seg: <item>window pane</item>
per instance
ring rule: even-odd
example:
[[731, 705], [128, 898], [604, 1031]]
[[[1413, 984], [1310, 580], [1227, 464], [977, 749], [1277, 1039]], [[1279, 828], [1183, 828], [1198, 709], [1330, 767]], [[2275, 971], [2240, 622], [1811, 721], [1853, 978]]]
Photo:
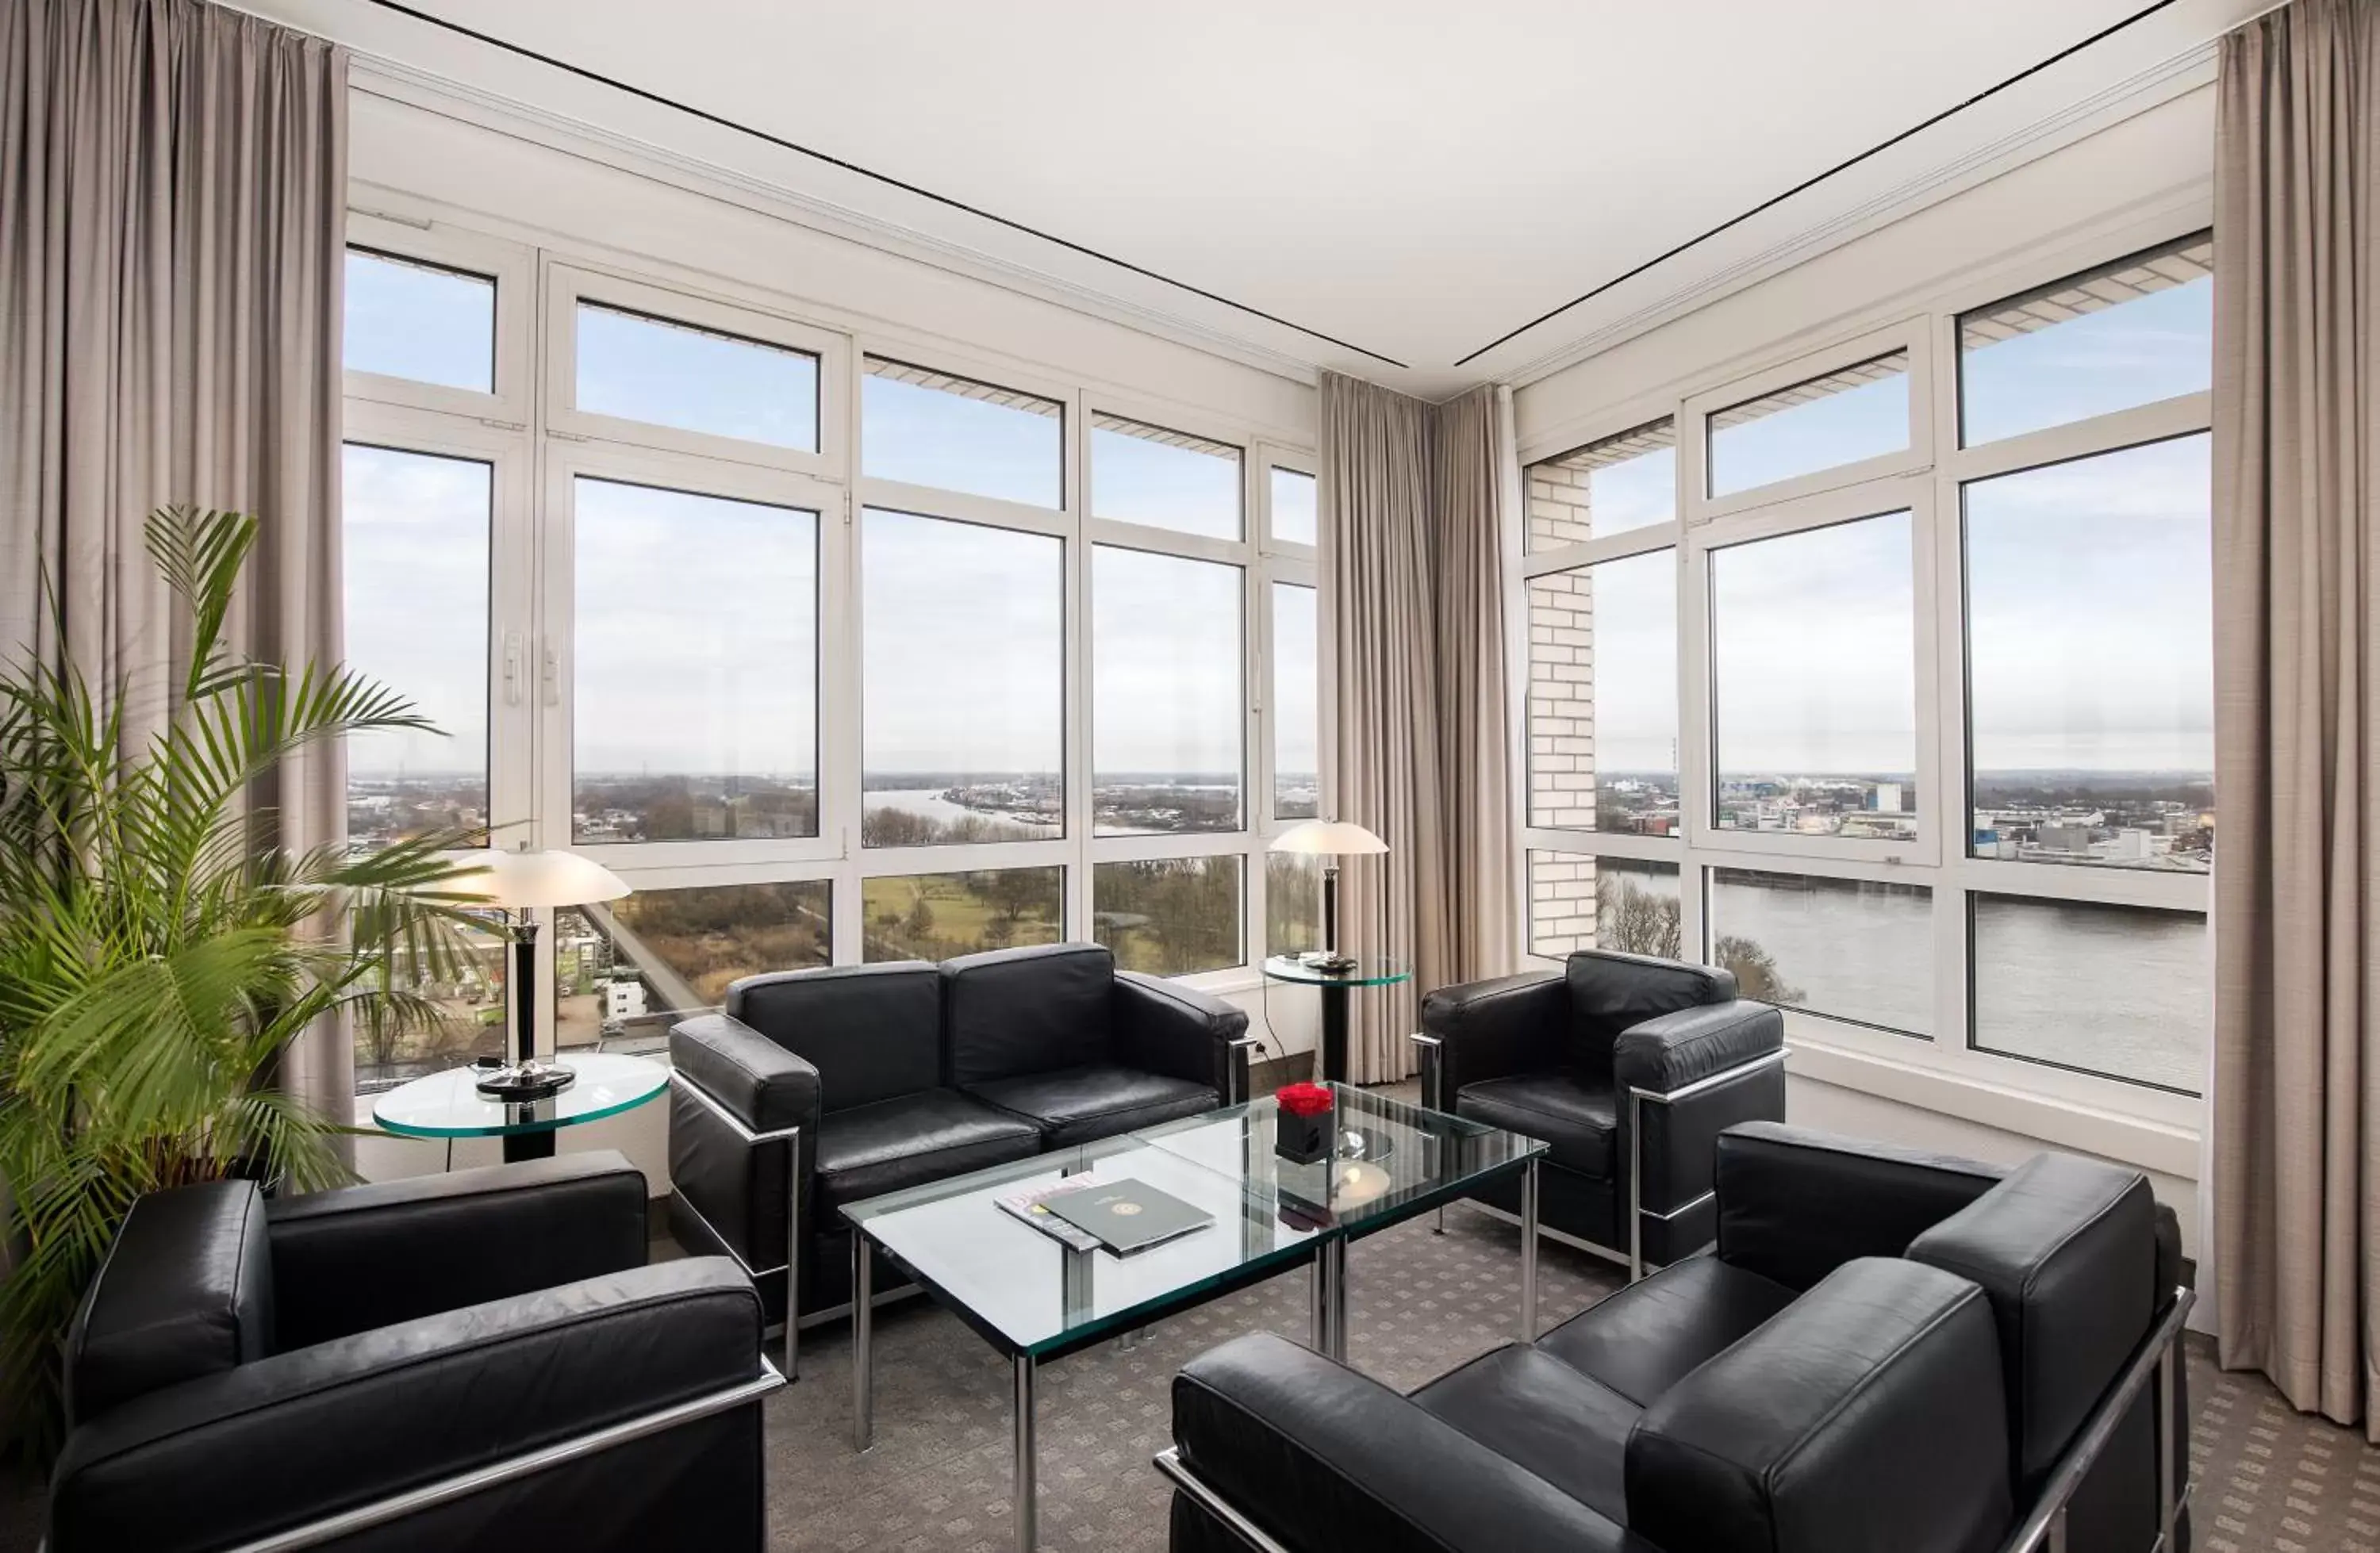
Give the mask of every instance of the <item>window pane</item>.
[[1927, 1035], [1933, 1026], [1931, 892], [1924, 887], [1738, 869], [1713, 869], [1709, 902], [1712, 963], [1734, 973], [1742, 997], [1913, 1035]]
[[1318, 747], [1319, 744], [1318, 591], [1311, 587], [1277, 583], [1272, 586], [1274, 775], [1273, 815], [1281, 819], [1307, 819], [1318, 814]]
[[2200, 434], [1972, 483], [1964, 488], [1974, 855], [2013, 861], [2206, 871], [2214, 837], [2209, 437]]
[[1908, 357], [1897, 352], [1737, 405], [1709, 417], [1709, 493], [1721, 496], [1887, 455], [1909, 446]]
[[1063, 507], [1063, 410], [1059, 402], [872, 357], [867, 360], [862, 400], [863, 472], [867, 475], [1054, 509]]
[[390, 944], [382, 975], [390, 984], [422, 998], [431, 1007], [426, 1020], [398, 1024], [374, 1022], [368, 1010], [355, 1020], [355, 1057], [358, 1092], [381, 1089], [507, 1050], [506, 999], [507, 943], [500, 929], [464, 925], [455, 932], [443, 964], [413, 956], [403, 944]]
[[1529, 823], [1548, 828], [1615, 830], [1642, 834], [1674, 835], [1679, 822], [1677, 637], [1675, 552], [1665, 550], [1531, 579], [1529, 586]]
[[1064, 545], [1060, 539], [871, 508], [863, 518], [864, 639], [863, 845], [877, 847], [1022, 841], [1062, 836], [1064, 796]]
[[1532, 850], [1527, 855], [1529, 895], [1529, 952], [1556, 959], [1577, 950], [1596, 949], [1682, 959], [1680, 871], [1676, 864], [1573, 853]]
[[1113, 835], [1240, 830], [1243, 711], [1241, 571], [1234, 566], [1098, 545], [1093, 551], [1092, 603], [1093, 752], [1096, 834]]
[[1046, 867], [925, 875], [872, 877], [863, 880], [863, 959], [869, 963], [907, 959], [936, 961], [987, 950], [1059, 942], [1063, 937], [1063, 868]]
[[350, 248], [346, 253], [343, 364], [346, 369], [481, 393], [493, 392], [495, 283], [492, 279]]
[[1719, 828], [1907, 840], [1917, 833], [1913, 588], [1910, 516], [1903, 512], [1715, 551], [1710, 561]]
[[817, 765], [818, 516], [810, 512], [579, 477], [575, 483], [575, 840], [579, 843], [808, 837], [818, 834]]
[[1297, 954], [1324, 948], [1320, 940], [1322, 859], [1310, 855], [1271, 852], [1266, 853], [1266, 952], [1275, 955]]
[[559, 910], [552, 931], [557, 1046], [624, 1050], [665, 1049], [670, 1024], [686, 1013], [719, 1007], [731, 982], [742, 977], [832, 964], [831, 883], [820, 880], [639, 891], [613, 904]]
[[1243, 534], [1240, 450], [1227, 444], [1095, 413], [1090, 448], [1093, 516], [1100, 518], [1162, 528], [1211, 538], [1239, 540]]
[[2206, 920], [2200, 914], [2122, 905], [2033, 900], [1979, 894], [1973, 897], [1974, 1045], [1981, 1049], [2075, 1068], [2196, 1095], [2202, 1091], [2214, 993]]
[[488, 822], [490, 570], [492, 467], [481, 462], [348, 443], [343, 451], [345, 664], [408, 698], [440, 733], [385, 731], [354, 734], [346, 744], [349, 845], [368, 849], [440, 828], [482, 829]]
[[1973, 445], [2209, 389], [2212, 359], [2212, 243], [2201, 236], [1964, 316], [1960, 321], [1962, 441]]
[[1666, 419], [1530, 467], [1527, 472], [1528, 514], [1525, 550], [1531, 552], [1675, 521], [1676, 476], [1674, 422]]
[[1229, 855], [1099, 864], [1093, 870], [1093, 920], [1095, 940], [1111, 947], [1123, 968], [1165, 977], [1227, 968], [1242, 964], [1242, 858]]
[[779, 346], [581, 301], [577, 307], [576, 407], [582, 411], [808, 452], [818, 451], [818, 363], [814, 356]]
[[1315, 476], [1276, 467], [1270, 470], [1271, 536], [1277, 540], [1309, 545], [1318, 543], [1318, 481]]

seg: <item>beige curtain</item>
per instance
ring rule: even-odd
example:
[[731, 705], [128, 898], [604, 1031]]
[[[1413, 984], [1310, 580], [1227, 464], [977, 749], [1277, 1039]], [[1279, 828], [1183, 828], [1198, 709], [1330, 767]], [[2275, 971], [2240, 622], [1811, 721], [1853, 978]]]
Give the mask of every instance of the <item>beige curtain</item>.
[[[194, 0], [0, 0], [0, 651], [72, 657], [95, 684], [127, 673], [149, 695], [129, 710], [137, 736], [161, 714], [176, 643], [187, 638], [142, 552], [141, 523], [151, 508], [176, 501], [256, 513], [263, 528], [238, 634], [249, 651], [297, 661], [335, 658], [340, 643], [339, 499], [340, 349], [346, 146], [346, 54], [322, 42]], [[288, 843], [307, 846], [343, 835], [342, 775], [334, 754], [283, 774], [260, 801], [276, 807]], [[352, 1117], [352, 1056], [343, 1037], [331, 1031], [292, 1054], [287, 1083], [345, 1121]], [[42, 607], [39, 576], [45, 568], [61, 607], [55, 617]]]
[[1416, 973], [1410, 983], [1356, 998], [1350, 1030], [1350, 1075], [1358, 1084], [1393, 1081], [1415, 1071], [1410, 1041], [1420, 991], [1510, 969], [1513, 840], [1507, 782], [1502, 564], [1504, 436], [1491, 389], [1438, 407], [1360, 381], [1326, 373], [1321, 385], [1320, 471], [1323, 673], [1331, 689], [1324, 778], [1338, 817], [1368, 827], [1390, 845], [1387, 857], [1348, 859], [1342, 874], [1341, 940], [1349, 952], [1409, 957]]
[[2212, 1099], [2216, 1314], [2222, 1363], [2265, 1371], [2294, 1404], [2380, 1434], [2374, 1390], [2380, 1262], [2374, 1186], [2380, 1180], [2380, 1069], [2373, 1046], [2380, 1001], [2380, 902], [2374, 853], [2380, 844], [2380, 645], [2374, 621], [2375, 565], [2380, 565], [2380, 378], [2374, 372], [2380, 315], [2374, 264], [2380, 226], [2380, 11], [2367, 0], [2302, 0], [2227, 38], [2220, 69], [2216, 194], [2216, 309], [2214, 403], [2217, 782], [2223, 829], [2215, 880], [2216, 1001]]

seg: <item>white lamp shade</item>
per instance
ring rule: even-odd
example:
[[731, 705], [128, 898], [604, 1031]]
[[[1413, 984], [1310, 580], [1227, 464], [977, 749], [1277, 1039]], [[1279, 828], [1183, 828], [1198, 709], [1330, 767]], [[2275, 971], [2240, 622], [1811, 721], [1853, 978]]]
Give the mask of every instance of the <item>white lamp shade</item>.
[[1298, 824], [1275, 838], [1268, 850], [1275, 852], [1327, 855], [1356, 855], [1387, 854], [1389, 847], [1376, 834], [1354, 823], [1316, 819]]
[[451, 855], [452, 859], [472, 869], [451, 882], [455, 892], [508, 909], [558, 907], [610, 901], [627, 896], [632, 888], [611, 870], [575, 853], [560, 850], [512, 851], [492, 850]]

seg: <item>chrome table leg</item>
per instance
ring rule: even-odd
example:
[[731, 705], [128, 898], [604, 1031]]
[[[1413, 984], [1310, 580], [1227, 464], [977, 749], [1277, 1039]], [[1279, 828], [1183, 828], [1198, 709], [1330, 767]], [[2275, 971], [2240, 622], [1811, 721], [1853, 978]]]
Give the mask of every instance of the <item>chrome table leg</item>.
[[871, 1288], [872, 1258], [867, 1236], [856, 1229], [852, 1232], [853, 1258], [851, 1323], [854, 1414], [853, 1436], [855, 1450], [865, 1452], [872, 1444], [872, 1292]]
[[1538, 1161], [1532, 1158], [1524, 1168], [1521, 1194], [1521, 1321], [1523, 1341], [1533, 1342], [1537, 1333], [1538, 1275], [1537, 1270], [1539, 1171]]
[[1015, 1522], [1015, 1547], [1019, 1553], [1033, 1553], [1038, 1542], [1038, 1459], [1036, 1437], [1035, 1397], [1036, 1368], [1034, 1356], [1025, 1353], [1014, 1359], [1013, 1511]]

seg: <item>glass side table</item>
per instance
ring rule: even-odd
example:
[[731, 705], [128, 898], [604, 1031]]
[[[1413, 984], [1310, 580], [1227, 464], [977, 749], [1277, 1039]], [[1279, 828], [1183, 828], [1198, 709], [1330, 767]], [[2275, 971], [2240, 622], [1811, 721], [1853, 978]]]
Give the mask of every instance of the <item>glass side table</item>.
[[1291, 954], [1268, 957], [1259, 967], [1266, 977], [1282, 982], [1315, 986], [1321, 991], [1321, 1079], [1326, 1082], [1347, 1082], [1347, 1026], [1350, 989], [1394, 985], [1410, 979], [1414, 973], [1409, 962], [1393, 956], [1362, 956], [1348, 969], [1335, 972], [1312, 965]]
[[619, 1054], [573, 1052], [565, 1061], [577, 1076], [570, 1086], [550, 1096], [525, 1102], [510, 1102], [481, 1094], [475, 1086], [481, 1070], [466, 1066], [414, 1080], [376, 1097], [372, 1109], [373, 1121], [385, 1131], [404, 1136], [446, 1139], [451, 1166], [453, 1138], [501, 1136], [506, 1162], [552, 1156], [558, 1129], [625, 1112], [652, 1099], [668, 1086], [669, 1068], [648, 1059]]

